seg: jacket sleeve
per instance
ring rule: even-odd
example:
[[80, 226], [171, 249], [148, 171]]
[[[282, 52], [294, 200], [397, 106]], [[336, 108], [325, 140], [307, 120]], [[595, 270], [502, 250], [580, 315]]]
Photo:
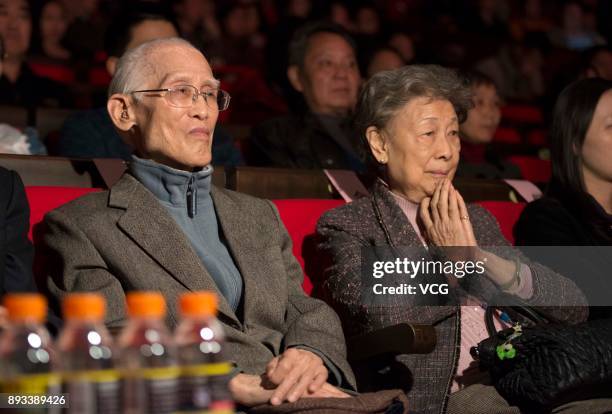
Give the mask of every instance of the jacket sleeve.
[[[543, 311], [560, 320], [570, 323], [576, 323], [586, 320], [588, 313], [587, 301], [583, 293], [572, 280], [539, 263], [533, 261], [528, 258], [518, 249], [512, 246], [501, 233], [496, 219], [484, 208], [477, 206], [471, 206], [470, 216], [472, 221], [476, 220], [478, 224], [474, 226], [479, 245], [486, 248], [502, 257], [509, 259], [516, 257], [530, 268], [533, 279], [533, 295], [527, 302], [532, 305], [540, 307]], [[485, 230], [479, 236], [477, 228]]]
[[111, 273], [102, 257], [85, 234], [70, 217], [60, 210], [55, 210], [45, 215], [46, 232], [44, 238], [46, 251], [48, 273], [47, 282], [49, 291], [57, 307], [63, 298], [68, 294], [76, 292], [95, 292], [103, 295], [107, 302], [105, 324], [111, 329], [120, 328], [124, 324], [126, 316], [124, 290], [118, 279]]
[[5, 220], [6, 248], [4, 260], [5, 265], [4, 272], [4, 285], [0, 292], [12, 292], [35, 291], [32, 269], [33, 257], [33, 248], [28, 238], [29, 222], [30, 211], [23, 184], [20, 178], [15, 172], [11, 172], [9, 182], [5, 190], [9, 195], [5, 213]]
[[[343, 376], [340, 386], [355, 390], [356, 386], [354, 376], [346, 358], [346, 345], [340, 321], [336, 313], [324, 302], [306, 295], [302, 288], [303, 274], [302, 268], [293, 255], [291, 238], [283, 224], [275, 207], [270, 203], [275, 216], [281, 252], [288, 279], [287, 284], [288, 295], [287, 300], [287, 310], [285, 318], [285, 326], [284, 349], [299, 347], [315, 351], [327, 364], [331, 375], [336, 368]], [[328, 366], [330, 362], [334, 367]]]

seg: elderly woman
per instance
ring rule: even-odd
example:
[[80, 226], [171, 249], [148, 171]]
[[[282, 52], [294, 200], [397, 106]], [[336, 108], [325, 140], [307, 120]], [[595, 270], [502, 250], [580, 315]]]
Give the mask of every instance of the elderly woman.
[[[532, 263], [511, 247], [502, 235], [494, 218], [480, 206], [466, 204], [452, 182], [459, 159], [460, 143], [458, 130], [471, 104], [471, 95], [453, 71], [437, 66], [414, 66], [378, 73], [366, 83], [359, 99], [356, 115], [357, 126], [381, 172], [369, 198], [364, 198], [326, 213], [318, 224], [319, 246], [324, 264], [328, 262], [320, 293], [340, 315], [347, 337], [400, 323], [434, 324], [438, 343], [432, 353], [425, 355], [401, 355], [397, 359], [412, 372], [412, 385], [408, 393], [412, 410], [427, 412], [482, 412], [484, 406], [488, 412], [518, 413], [518, 408], [509, 406], [475, 367], [468, 350], [487, 336], [481, 299], [466, 293], [468, 306], [412, 306], [392, 298], [382, 306], [364, 302], [365, 279], [361, 275], [362, 253], [367, 250], [408, 247], [419, 254], [413, 260], [433, 260], [440, 248], [458, 246], [464, 247], [446, 252], [445, 258], [453, 263], [468, 260], [484, 263], [484, 274], [473, 280], [480, 288], [469, 292], [504, 292], [515, 295], [531, 304], [546, 306], [556, 318], [569, 322], [585, 320], [584, 298], [573, 282], [539, 265]], [[445, 274], [450, 286], [458, 284], [456, 278]], [[552, 305], [567, 305], [566, 310]]]

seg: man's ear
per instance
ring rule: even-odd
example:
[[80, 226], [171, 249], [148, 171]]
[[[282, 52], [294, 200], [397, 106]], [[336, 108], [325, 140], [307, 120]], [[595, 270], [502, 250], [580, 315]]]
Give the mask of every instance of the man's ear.
[[117, 129], [123, 132], [127, 132], [136, 125], [133, 107], [129, 99], [126, 95], [117, 93], [112, 95], [107, 102], [107, 110], [113, 123]]
[[300, 72], [299, 68], [295, 65], [292, 65], [288, 67], [287, 72], [287, 76], [293, 88], [297, 91], [301, 93], [303, 93], [304, 88], [300, 77]]
[[118, 60], [118, 58], [114, 56], [109, 56], [111, 57], [108, 57], [105, 63], [106, 69], [110, 76], [113, 77], [115, 73]]
[[383, 136], [378, 128], [374, 126], [369, 126], [366, 130], [365, 136], [369, 144], [370, 149], [374, 157], [379, 163], [384, 164], [388, 163], [388, 147], [387, 140]]

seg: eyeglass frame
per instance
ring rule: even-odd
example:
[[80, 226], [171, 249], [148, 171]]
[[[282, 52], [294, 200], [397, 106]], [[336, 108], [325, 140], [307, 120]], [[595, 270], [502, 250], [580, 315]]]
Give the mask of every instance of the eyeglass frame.
[[227, 104], [224, 109], [212, 108], [209, 106], [205, 92], [203, 92], [196, 87], [192, 85], [187, 84], [183, 84], [170, 88], [151, 89], [143, 90], [139, 90], [128, 92], [128, 94], [141, 93], [153, 93], [166, 92], [166, 94], [160, 96], [165, 98], [167, 93], [181, 87], [189, 87], [196, 91], [192, 96], [192, 104], [189, 106], [183, 107], [170, 104], [170, 103], [166, 97], [166, 100], [171, 106], [179, 108], [191, 108], [196, 102], [199, 96], [202, 96], [207, 107], [212, 110], [216, 110], [220, 112], [227, 110], [229, 106], [231, 99], [231, 95], [226, 91], [222, 89], [218, 88], [213, 88], [219, 92], [221, 92], [227, 96]]

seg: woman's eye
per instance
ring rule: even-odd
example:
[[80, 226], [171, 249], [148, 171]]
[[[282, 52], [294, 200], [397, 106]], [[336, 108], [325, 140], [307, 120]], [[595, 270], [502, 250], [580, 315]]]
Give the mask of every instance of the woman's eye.
[[458, 134], [458, 130], [451, 130], [449, 133], [449, 135], [453, 136], [457, 136]]

